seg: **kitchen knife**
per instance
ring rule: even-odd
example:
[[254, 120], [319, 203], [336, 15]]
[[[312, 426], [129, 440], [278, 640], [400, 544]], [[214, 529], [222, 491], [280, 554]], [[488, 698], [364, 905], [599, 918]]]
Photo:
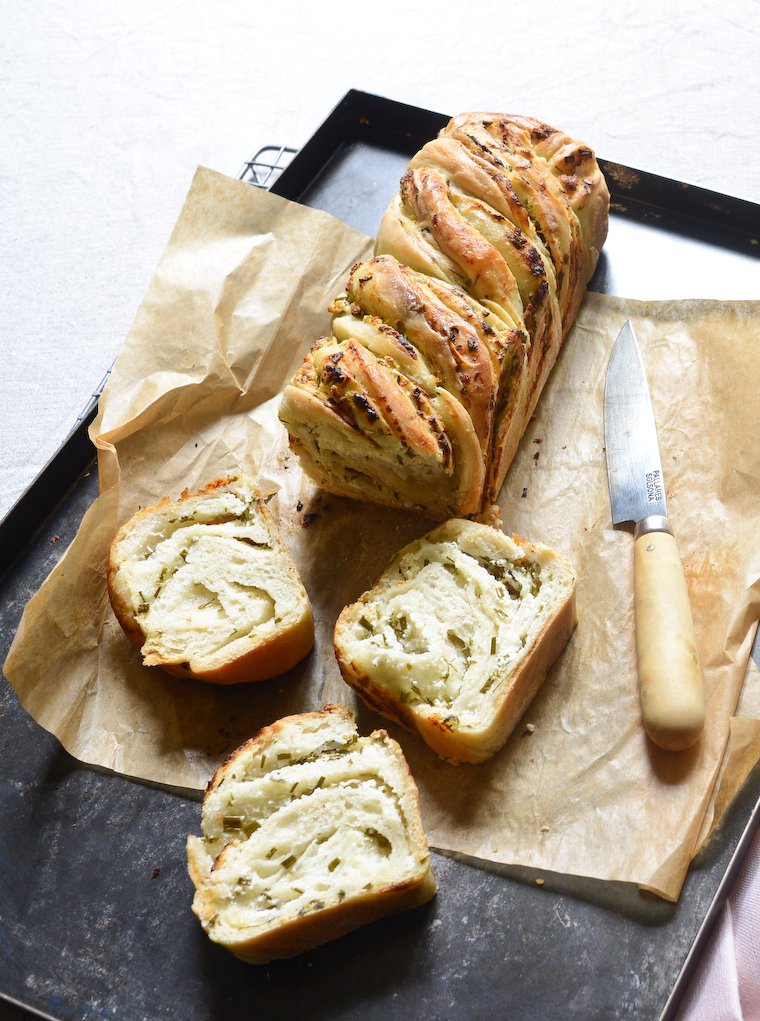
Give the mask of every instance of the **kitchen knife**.
[[703, 729], [705, 715], [703, 681], [697, 652], [692, 616], [681, 561], [668, 519], [665, 490], [654, 417], [646, 377], [632, 324], [626, 321], [611, 351], [605, 386], [604, 411], [606, 454], [613, 524], [634, 523], [634, 601], [640, 700], [644, 727], [651, 740], [661, 748], [677, 751], [696, 744]]

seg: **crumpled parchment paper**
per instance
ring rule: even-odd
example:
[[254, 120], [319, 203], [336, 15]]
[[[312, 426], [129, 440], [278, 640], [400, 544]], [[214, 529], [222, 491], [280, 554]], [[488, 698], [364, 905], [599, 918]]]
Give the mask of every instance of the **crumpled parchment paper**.
[[[77, 758], [135, 777], [181, 788], [202, 788], [221, 758], [262, 726], [284, 715], [340, 701], [356, 708], [362, 733], [383, 725], [401, 742], [420, 790], [424, 824], [432, 846], [483, 860], [636, 884], [676, 900], [692, 857], [760, 755], [760, 688], [757, 671], [745, 675], [760, 603], [760, 543], [756, 498], [760, 467], [758, 380], [760, 376], [760, 303], [703, 301], [645, 303], [589, 293], [530, 424], [498, 500], [504, 529], [549, 544], [573, 560], [578, 575], [576, 632], [505, 749], [484, 765], [454, 767], [439, 760], [422, 742], [359, 704], [340, 676], [331, 647], [337, 613], [369, 586], [397, 550], [433, 525], [415, 514], [367, 506], [320, 492], [302, 475], [277, 416], [277, 396], [311, 343], [329, 328], [328, 301], [341, 290], [352, 262], [370, 252], [372, 241], [331, 217], [200, 168], [100, 403], [91, 434], [99, 452], [100, 495], [88, 512], [72, 545], [27, 607], [4, 669], [24, 708]], [[140, 506], [241, 469], [257, 474], [313, 602], [317, 631], [313, 654], [289, 674], [263, 683], [221, 689], [146, 669], [115, 621], [106, 596], [105, 569], [109, 545], [118, 526]], [[689, 753], [662, 753], [646, 740], [639, 716], [632, 604], [632, 536], [611, 528], [602, 421], [603, 384], [609, 353], [619, 328], [629, 317], [635, 325], [652, 391], [670, 510], [689, 586], [708, 700], [708, 721], [703, 741]]]

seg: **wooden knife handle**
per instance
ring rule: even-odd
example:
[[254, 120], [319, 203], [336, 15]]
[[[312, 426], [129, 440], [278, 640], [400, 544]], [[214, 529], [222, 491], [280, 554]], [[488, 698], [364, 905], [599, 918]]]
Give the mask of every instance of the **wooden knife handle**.
[[682, 750], [696, 744], [703, 730], [705, 715], [703, 680], [697, 652], [692, 615], [680, 557], [674, 536], [666, 532], [647, 532], [636, 539], [634, 549], [634, 596], [640, 699], [645, 730], [655, 745], [668, 750]]

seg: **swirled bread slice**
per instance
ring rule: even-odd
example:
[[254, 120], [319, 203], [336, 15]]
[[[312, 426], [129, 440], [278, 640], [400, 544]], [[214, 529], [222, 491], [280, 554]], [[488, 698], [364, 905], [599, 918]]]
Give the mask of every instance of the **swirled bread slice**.
[[[467, 113], [457, 116], [413, 157], [379, 226], [374, 257], [352, 269], [345, 293], [332, 304], [334, 343], [361, 345], [382, 366], [358, 397], [353, 392], [347, 405], [341, 380], [310, 375], [313, 353], [284, 393], [280, 415], [306, 471], [321, 486], [340, 495], [418, 509], [439, 518], [476, 514], [496, 500], [521, 438], [576, 315], [606, 236], [610, 194], [591, 149], [531, 117]], [[431, 443], [423, 461], [410, 438], [407, 415], [397, 430], [381, 409], [389, 393], [383, 369], [394, 375], [398, 385], [425, 395], [436, 407], [435, 422], [420, 405], [415, 431], [427, 432], [430, 424], [443, 454], [436, 455]], [[377, 442], [381, 418], [391, 431], [384, 441]], [[478, 443], [463, 442], [466, 420]], [[356, 413], [357, 399], [361, 408], [370, 408], [371, 422]], [[345, 421], [336, 427], [335, 414]]]
[[217, 771], [207, 789], [202, 806], [202, 837], [190, 836], [187, 847], [190, 874], [196, 890], [192, 908], [210, 938], [251, 964], [292, 956], [388, 914], [424, 903], [437, 892], [419, 812], [417, 790], [399, 746], [382, 730], [360, 738], [351, 710], [332, 704], [317, 712], [287, 717], [266, 728], [231, 755]]
[[335, 629], [335, 653], [344, 678], [372, 708], [415, 731], [443, 758], [456, 762], [482, 762], [502, 747], [542, 683], [547, 671], [563, 650], [575, 626], [575, 574], [569, 562], [546, 546], [511, 537], [492, 527], [454, 518], [401, 550], [371, 589], [342, 611]]
[[196, 493], [184, 492], [178, 501], [165, 500], [141, 510], [122, 526], [111, 546], [107, 578], [109, 597], [115, 614], [126, 635], [141, 649], [146, 666], [159, 666], [171, 674], [222, 684], [256, 681], [272, 677], [291, 669], [313, 646], [314, 628], [308, 597], [282, 541], [276, 525], [251, 480], [238, 476], [216, 480]]

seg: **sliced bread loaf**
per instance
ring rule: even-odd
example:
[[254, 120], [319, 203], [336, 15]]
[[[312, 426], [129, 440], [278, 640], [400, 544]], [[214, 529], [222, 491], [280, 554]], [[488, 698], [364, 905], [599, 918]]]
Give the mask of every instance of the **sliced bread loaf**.
[[414, 155], [378, 228], [374, 258], [362, 260], [351, 270], [345, 290], [332, 304], [332, 335], [316, 342], [284, 392], [279, 413], [305, 471], [320, 486], [333, 493], [390, 506], [418, 509], [437, 520], [480, 513], [496, 500], [522, 436], [579, 309], [608, 230], [609, 191], [593, 152], [583, 143], [533, 118], [473, 111], [459, 115]]

